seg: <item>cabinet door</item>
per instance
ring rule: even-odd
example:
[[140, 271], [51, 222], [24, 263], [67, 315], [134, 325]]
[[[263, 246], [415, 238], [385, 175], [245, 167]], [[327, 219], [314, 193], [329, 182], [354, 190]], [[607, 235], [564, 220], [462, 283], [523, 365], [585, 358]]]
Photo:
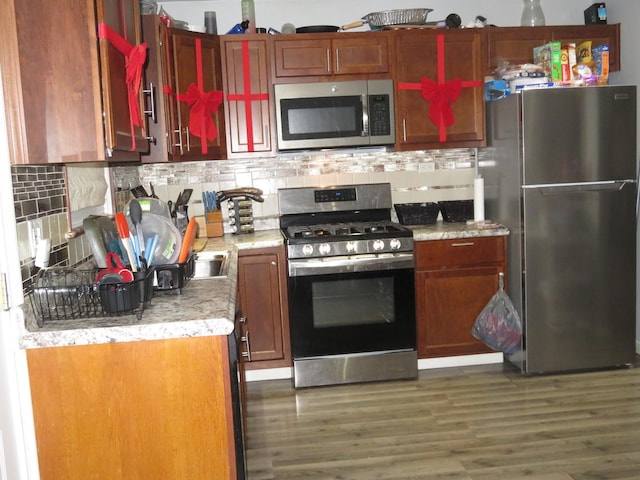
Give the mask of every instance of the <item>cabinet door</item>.
[[227, 129], [228, 157], [238, 157], [256, 155], [264, 157], [266, 153], [276, 155], [273, 148], [275, 131], [272, 127], [272, 117], [270, 95], [270, 81], [268, 40], [257, 35], [244, 35], [253, 38], [236, 40], [234, 35], [221, 37], [224, 72], [225, 110]]
[[236, 472], [227, 336], [218, 336], [35, 349], [27, 351], [40, 474], [41, 480], [132, 479], [182, 479], [203, 480], [213, 478], [236, 479]]
[[381, 32], [377, 32], [357, 36], [334, 39], [332, 42], [332, 52], [334, 60], [334, 68], [336, 74], [362, 74], [385, 73], [389, 71], [389, 50], [387, 36]]
[[[130, 105], [129, 94], [129, 87], [126, 82], [127, 75], [125, 55], [115, 47], [114, 43], [107, 38], [99, 38], [99, 44], [102, 96], [104, 109], [105, 143], [108, 156], [114, 149], [127, 152], [133, 149], [139, 152], [146, 152], [149, 148], [146, 132], [143, 102], [143, 90], [141, 82], [138, 94], [133, 101], [137, 106]], [[98, 24], [105, 24], [130, 44], [136, 46], [141, 44], [141, 31], [138, 1], [128, 0], [119, 2], [104, 0], [96, 0], [96, 11]], [[140, 113], [141, 125], [137, 126], [132, 123], [132, 108], [138, 108]]]
[[496, 266], [417, 271], [416, 276], [416, 312], [418, 320], [418, 353], [420, 358], [447, 356], [491, 352], [492, 350], [472, 336], [471, 331], [474, 320], [498, 289], [499, 283], [499, 273], [504, 270]]
[[[483, 40], [479, 31], [465, 30], [430, 31], [418, 30], [397, 31], [394, 66], [396, 85], [396, 148], [400, 150], [409, 150], [421, 148], [443, 148], [483, 146], [485, 142], [485, 122], [483, 90], [482, 53]], [[478, 86], [463, 87], [457, 100], [450, 102], [454, 123], [444, 129], [429, 119], [430, 102], [425, 101], [420, 90], [404, 88], [401, 84], [405, 83], [414, 86], [419, 86], [423, 77], [441, 84], [457, 79], [463, 82], [475, 82]], [[444, 42], [441, 49], [437, 48], [439, 35]]]
[[274, 39], [274, 45], [275, 73], [276, 77], [299, 77], [337, 75], [385, 73], [389, 71], [389, 54], [388, 39], [387, 34], [380, 32], [373, 34], [348, 34], [345, 38], [344, 34], [327, 35], [322, 37], [312, 35], [310, 39]]
[[291, 360], [286, 295], [286, 284], [284, 254], [283, 248], [276, 249], [260, 249], [240, 252], [238, 259], [238, 286], [242, 316], [244, 317], [243, 336], [249, 338], [244, 347], [250, 350], [250, 361], [245, 364], [247, 369], [290, 366]]
[[[97, 24], [104, 21], [119, 33], [129, 32], [129, 44], [139, 42], [139, 27], [137, 21], [138, 1], [128, 0], [107, 8], [102, 2], [61, 0], [57, 2], [31, 0], [5, 2], [1, 19], [4, 43], [0, 51], [1, 72], [9, 129], [12, 163], [32, 164], [87, 162], [109, 160], [138, 160], [139, 153], [130, 151], [131, 137], [124, 71], [124, 56], [109, 46], [106, 40], [97, 38]], [[148, 146], [141, 128], [135, 128], [137, 150], [145, 150]], [[127, 12], [129, 21], [122, 24], [122, 12]]]
[[592, 41], [592, 47], [600, 45], [608, 45], [610, 50], [609, 55], [610, 71], [619, 71], [621, 67], [620, 58], [620, 24], [608, 24], [604, 25], [566, 26], [553, 28], [553, 41], [559, 41], [562, 43], [573, 42], [577, 45], [588, 40]]
[[148, 46], [148, 58], [145, 73], [146, 80], [151, 92], [153, 105], [155, 109], [155, 118], [149, 118], [149, 135], [154, 139], [154, 143], [147, 154], [141, 157], [142, 163], [156, 163], [169, 161], [174, 153], [175, 141], [178, 137], [178, 128], [175, 98], [163, 92], [165, 85], [173, 89], [174, 83], [172, 79], [172, 64], [170, 58], [170, 45], [168, 45], [168, 30], [158, 15], [142, 15], [142, 21], [143, 37]]
[[[186, 101], [174, 99], [177, 119], [177, 130], [174, 134], [173, 158], [183, 160], [202, 160], [226, 158], [226, 144], [220, 50], [218, 37], [170, 28], [171, 56], [173, 67], [174, 91], [175, 95], [186, 95], [197, 91], [199, 95], [219, 92], [221, 102], [215, 111], [202, 112], [200, 100], [194, 107]], [[211, 121], [214, 129], [212, 140], [206, 137], [207, 121]], [[199, 113], [202, 120], [193, 122], [192, 116]], [[198, 136], [191, 131], [192, 126], [201, 130]]]
[[479, 237], [415, 242], [416, 278], [416, 307], [418, 350], [419, 357], [424, 358], [492, 352], [491, 349], [471, 335], [471, 329], [475, 319], [498, 289], [499, 283], [499, 274], [506, 272], [506, 245], [505, 237]]
[[333, 70], [331, 62], [331, 41], [328, 39], [284, 40], [276, 39], [273, 43], [275, 63], [275, 73], [276, 77], [289, 77], [327, 75], [331, 74]]
[[552, 41], [559, 41], [563, 43], [572, 42], [578, 44], [584, 41], [591, 40], [593, 46], [607, 44], [610, 48], [610, 71], [620, 71], [620, 24], [608, 24], [606, 25], [580, 25], [533, 27], [505, 27], [485, 29], [484, 33], [487, 37], [487, 59], [488, 63], [485, 73], [491, 75], [501, 61], [507, 61], [513, 64], [531, 63], [533, 59], [533, 48]]

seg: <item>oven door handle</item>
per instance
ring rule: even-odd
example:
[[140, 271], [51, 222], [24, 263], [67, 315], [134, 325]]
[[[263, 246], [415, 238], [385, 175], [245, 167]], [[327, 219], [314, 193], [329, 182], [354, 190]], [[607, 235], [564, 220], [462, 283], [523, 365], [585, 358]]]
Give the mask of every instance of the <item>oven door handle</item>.
[[389, 270], [414, 268], [414, 257], [412, 252], [397, 253], [371, 254], [361, 255], [328, 257], [324, 258], [290, 259], [288, 262], [288, 272], [290, 277], [318, 275], [346, 273], [368, 271], [385, 271]]

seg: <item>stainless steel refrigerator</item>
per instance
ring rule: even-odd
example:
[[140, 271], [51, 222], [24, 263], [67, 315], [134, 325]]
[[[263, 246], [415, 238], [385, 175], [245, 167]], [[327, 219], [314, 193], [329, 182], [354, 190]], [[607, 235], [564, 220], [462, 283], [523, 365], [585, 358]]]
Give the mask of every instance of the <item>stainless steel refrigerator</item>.
[[485, 217], [509, 226], [508, 249], [507, 290], [523, 321], [522, 349], [506, 358], [527, 373], [564, 372], [624, 365], [633, 362], [635, 353], [637, 176], [636, 157], [636, 86], [605, 86], [530, 90], [487, 104], [488, 147], [479, 154], [479, 170], [485, 180]]

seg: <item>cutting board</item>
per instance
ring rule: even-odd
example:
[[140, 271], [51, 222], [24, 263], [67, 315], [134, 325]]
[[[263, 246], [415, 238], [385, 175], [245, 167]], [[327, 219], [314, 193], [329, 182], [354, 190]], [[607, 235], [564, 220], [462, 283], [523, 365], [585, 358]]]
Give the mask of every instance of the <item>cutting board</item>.
[[194, 240], [193, 247], [193, 252], [198, 252], [202, 251], [205, 247], [208, 241], [208, 237], [198, 237]]

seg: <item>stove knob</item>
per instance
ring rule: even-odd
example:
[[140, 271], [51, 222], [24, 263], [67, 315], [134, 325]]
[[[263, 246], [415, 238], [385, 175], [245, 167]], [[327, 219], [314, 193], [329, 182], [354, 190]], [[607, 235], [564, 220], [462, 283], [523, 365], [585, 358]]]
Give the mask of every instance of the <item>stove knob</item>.
[[346, 249], [348, 253], [356, 253], [357, 251], [357, 242], [353, 241], [349, 241], [346, 245]]
[[390, 240], [389, 245], [392, 250], [397, 250], [401, 248], [402, 244], [402, 243], [399, 239], [395, 238]]
[[374, 251], [379, 251], [384, 249], [384, 241], [379, 239], [375, 240], [374, 241], [372, 245]]
[[305, 244], [302, 248], [302, 253], [307, 256], [312, 255], [313, 253], [313, 246], [309, 244]]
[[320, 254], [325, 255], [329, 254], [331, 250], [331, 249], [330, 245], [326, 243], [322, 243], [321, 245], [320, 243], [319, 250]]

